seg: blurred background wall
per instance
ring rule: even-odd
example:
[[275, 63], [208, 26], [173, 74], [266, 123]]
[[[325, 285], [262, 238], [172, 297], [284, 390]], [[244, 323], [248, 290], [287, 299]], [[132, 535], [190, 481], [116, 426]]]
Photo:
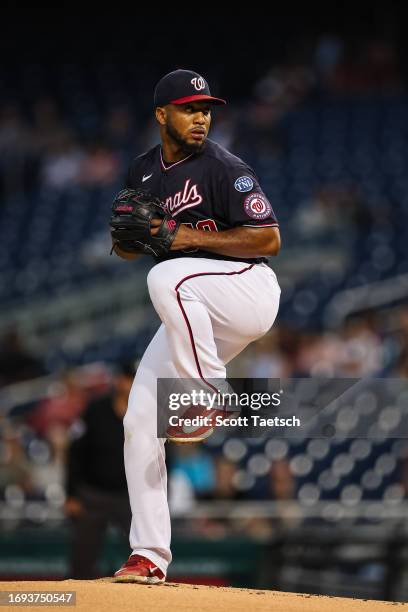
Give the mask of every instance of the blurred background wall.
[[[159, 141], [151, 106], [154, 84], [165, 73], [178, 67], [198, 70], [209, 80], [212, 92], [228, 99], [228, 107], [215, 110], [211, 137], [254, 167], [280, 221], [283, 248], [271, 262], [283, 290], [276, 326], [263, 340], [249, 348], [231, 364], [230, 376], [273, 378], [320, 376], [406, 378], [408, 374], [408, 133], [406, 28], [402, 3], [377, 2], [369, 7], [284, 10], [280, 7], [266, 17], [257, 7], [223, 14], [206, 6], [175, 7], [164, 12], [128, 14], [123, 7], [113, 15], [98, 7], [92, 16], [68, 12], [18, 16], [5, 8], [0, 26], [2, 57], [0, 64], [0, 576], [65, 577], [69, 572], [71, 506], [67, 503], [67, 452], [83, 434], [84, 412], [90, 402], [111, 392], [117, 363], [140, 358], [159, 322], [148, 299], [145, 278], [152, 261], [125, 262], [109, 255], [110, 241], [107, 225], [113, 195], [122, 187], [129, 160]], [[175, 559], [169, 578], [378, 598], [405, 599], [408, 592], [406, 571], [407, 445], [391, 430], [380, 441], [349, 437], [340, 444], [324, 440], [245, 440], [217, 437], [198, 447], [168, 448]], [[109, 527], [99, 573], [106, 576], [120, 565], [127, 550], [114, 527]], [[397, 406], [406, 411], [406, 394]]]

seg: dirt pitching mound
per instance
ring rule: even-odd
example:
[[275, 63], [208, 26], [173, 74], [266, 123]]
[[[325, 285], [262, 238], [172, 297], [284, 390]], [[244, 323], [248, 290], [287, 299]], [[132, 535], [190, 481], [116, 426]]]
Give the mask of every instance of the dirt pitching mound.
[[[203, 612], [234, 612], [263, 611], [286, 612], [375, 612], [397, 610], [408, 610], [408, 604], [372, 601], [332, 597], [306, 595], [272, 591], [168, 583], [156, 586], [114, 583], [110, 577], [96, 580], [82, 581], [75, 580], [53, 581], [17, 581], [0, 583], [0, 591], [76, 591], [76, 606], [66, 606], [59, 604], [51, 606], [24, 606], [23, 610], [62, 609], [79, 611], [100, 612], [129, 612], [154, 610], [156, 612], [190, 612], [194, 609]], [[2, 607], [2, 609], [16, 610], [16, 606]]]

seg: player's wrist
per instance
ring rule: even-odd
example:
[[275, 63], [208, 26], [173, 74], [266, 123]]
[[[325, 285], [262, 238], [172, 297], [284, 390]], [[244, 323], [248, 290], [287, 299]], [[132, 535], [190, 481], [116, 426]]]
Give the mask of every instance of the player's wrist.
[[172, 245], [171, 250], [182, 250], [186, 249], [199, 248], [199, 238], [198, 234], [203, 233], [198, 230], [193, 229], [181, 224], [178, 230], [175, 238]]

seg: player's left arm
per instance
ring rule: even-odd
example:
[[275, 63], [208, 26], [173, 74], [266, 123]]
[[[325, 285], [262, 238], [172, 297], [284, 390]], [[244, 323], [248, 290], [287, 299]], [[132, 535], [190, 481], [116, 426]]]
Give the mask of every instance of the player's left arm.
[[171, 250], [198, 249], [233, 257], [243, 257], [248, 258], [266, 256], [277, 256], [281, 246], [280, 233], [278, 227], [237, 227], [232, 229], [216, 232], [210, 232], [203, 230], [197, 230], [181, 225], [172, 244]]

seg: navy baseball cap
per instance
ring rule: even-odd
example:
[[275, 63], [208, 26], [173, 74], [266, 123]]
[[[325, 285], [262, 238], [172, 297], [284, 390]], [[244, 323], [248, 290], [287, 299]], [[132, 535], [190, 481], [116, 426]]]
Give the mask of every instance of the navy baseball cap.
[[195, 101], [207, 101], [217, 105], [226, 104], [225, 100], [211, 96], [209, 86], [206, 80], [196, 72], [188, 70], [179, 69], [164, 75], [156, 85], [154, 93], [154, 107], [162, 107], [168, 104], [183, 104]]

